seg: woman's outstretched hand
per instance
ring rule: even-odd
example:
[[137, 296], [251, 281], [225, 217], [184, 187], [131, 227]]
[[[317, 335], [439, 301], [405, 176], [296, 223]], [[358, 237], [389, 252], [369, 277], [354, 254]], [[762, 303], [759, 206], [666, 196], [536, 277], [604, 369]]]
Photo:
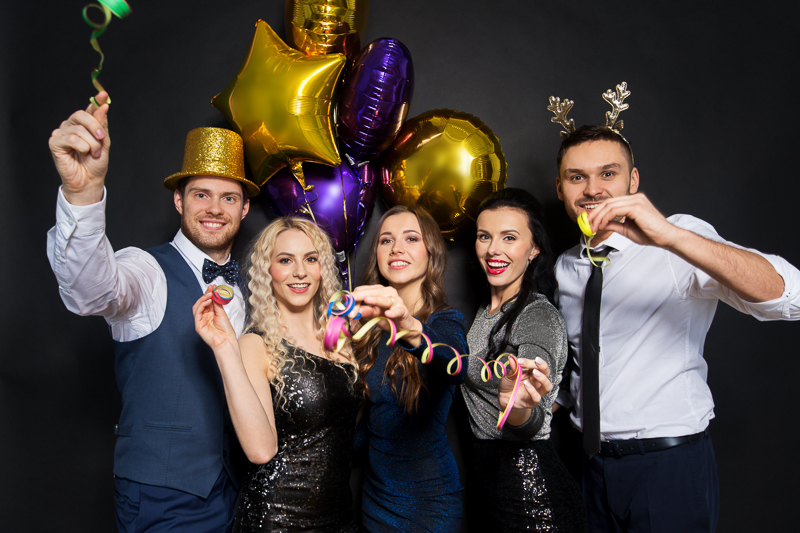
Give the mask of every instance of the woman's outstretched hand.
[[[553, 386], [549, 378], [549, 368], [547, 362], [537, 356], [534, 360], [520, 358], [516, 360], [522, 371], [520, 386], [512, 409], [533, 409], [537, 407], [543, 396], [552, 391]], [[515, 372], [517, 367], [512, 358], [505, 376], [501, 379], [499, 384], [498, 401], [502, 410], [506, 408], [510, 400], [516, 378]]]
[[215, 285], [210, 285], [204, 294], [194, 305], [192, 309], [195, 321], [195, 328], [200, 337], [214, 350], [223, 349], [227, 347], [235, 347], [238, 351], [238, 344], [235, 332], [222, 306], [212, 301], [212, 295]]
[[[365, 285], [354, 288], [351, 294], [358, 304], [351, 314], [361, 313], [362, 322], [377, 317], [384, 316], [392, 320], [399, 330], [410, 330], [418, 333], [422, 333], [422, 323], [413, 316], [411, 311], [394, 288], [381, 285]], [[403, 338], [404, 342], [415, 347], [419, 345], [421, 339], [420, 335], [408, 335]], [[384, 320], [377, 325], [382, 329], [389, 330], [389, 326]]]

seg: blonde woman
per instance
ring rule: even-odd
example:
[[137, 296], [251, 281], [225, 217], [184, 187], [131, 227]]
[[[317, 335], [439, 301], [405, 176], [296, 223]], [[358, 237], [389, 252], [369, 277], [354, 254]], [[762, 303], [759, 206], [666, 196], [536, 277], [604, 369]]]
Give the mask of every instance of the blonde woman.
[[357, 530], [352, 511], [352, 497], [349, 485], [353, 432], [363, 396], [354, 390], [357, 373], [353, 352], [345, 350], [337, 354], [325, 351], [323, 344], [328, 299], [339, 289], [332, 247], [327, 237], [316, 225], [303, 219], [281, 218], [271, 223], [259, 236], [252, 251], [248, 276], [250, 314], [245, 332], [238, 342], [221, 306], [212, 300], [209, 290], [193, 308], [197, 332], [213, 350], [220, 369], [232, 421], [243, 449], [252, 465], [241, 487], [237, 502], [233, 532], [306, 530], [340, 532]]

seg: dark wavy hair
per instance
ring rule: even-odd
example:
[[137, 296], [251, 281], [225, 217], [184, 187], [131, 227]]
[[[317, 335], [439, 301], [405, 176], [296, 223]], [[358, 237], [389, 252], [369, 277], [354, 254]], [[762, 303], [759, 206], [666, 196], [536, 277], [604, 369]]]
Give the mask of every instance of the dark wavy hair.
[[[372, 240], [369, 258], [364, 277], [364, 283], [371, 285], [376, 284], [389, 285], [388, 281], [382, 276], [378, 267], [377, 255], [382, 225], [387, 218], [402, 213], [411, 213], [416, 216], [420, 226], [423, 241], [428, 254], [428, 264], [427, 273], [421, 287], [422, 295], [422, 305], [415, 315], [423, 323], [436, 311], [447, 307], [444, 286], [444, 276], [447, 260], [447, 250], [438, 225], [429, 213], [423, 208], [417, 205], [407, 207], [400, 205], [387, 210], [378, 222]], [[388, 380], [395, 395], [407, 414], [415, 413], [418, 406], [421, 389], [427, 390], [424, 377], [417, 363], [417, 359], [397, 344], [387, 362], [384, 372], [384, 378]], [[375, 364], [376, 356], [382, 332], [379, 328], [375, 328], [356, 346], [356, 356], [359, 366], [359, 376], [365, 376]], [[369, 395], [369, 389], [366, 383], [362, 382], [367, 395]]]
[[[487, 359], [494, 359], [504, 351], [509, 342], [512, 327], [525, 307], [536, 293], [542, 294], [553, 304], [557, 285], [554, 268], [555, 259], [544, 223], [545, 219], [543, 207], [535, 197], [525, 190], [516, 188], [505, 188], [491, 194], [481, 202], [477, 213], [478, 217], [482, 212], [503, 208], [516, 209], [525, 215], [535, 244], [539, 250], [539, 254], [529, 263], [523, 276], [519, 292], [510, 300], [511, 304], [510, 308], [493, 327], [489, 336]], [[495, 341], [495, 335], [505, 327], [502, 339], [498, 342]]]

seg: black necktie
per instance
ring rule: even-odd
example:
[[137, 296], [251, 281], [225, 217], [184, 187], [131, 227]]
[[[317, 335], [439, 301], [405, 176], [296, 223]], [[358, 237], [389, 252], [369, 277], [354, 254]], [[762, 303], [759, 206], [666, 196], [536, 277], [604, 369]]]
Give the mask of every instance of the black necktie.
[[239, 266], [237, 261], [231, 260], [224, 265], [220, 265], [208, 259], [204, 259], [202, 274], [203, 280], [207, 283], [211, 283], [216, 277], [221, 276], [225, 279], [226, 282], [232, 285], [236, 284], [238, 277]]
[[[590, 458], [600, 451], [600, 417], [599, 394], [599, 335], [600, 313], [603, 279], [602, 267], [592, 265], [592, 270], [586, 288], [584, 303], [581, 345], [582, 354], [581, 375], [583, 421], [582, 425], [584, 450]], [[608, 247], [600, 251], [592, 252], [592, 257], [606, 257], [613, 249]], [[606, 261], [597, 261], [601, 265]]]

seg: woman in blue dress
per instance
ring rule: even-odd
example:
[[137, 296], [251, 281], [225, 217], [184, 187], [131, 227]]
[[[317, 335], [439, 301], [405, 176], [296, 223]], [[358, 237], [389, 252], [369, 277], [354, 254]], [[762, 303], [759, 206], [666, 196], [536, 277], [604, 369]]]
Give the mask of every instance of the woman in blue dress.
[[433, 343], [446, 343], [462, 353], [468, 353], [465, 318], [460, 312], [446, 305], [443, 284], [447, 253], [438, 225], [423, 208], [397, 206], [387, 211], [378, 223], [365, 276], [366, 285], [356, 288], [353, 295], [360, 304], [361, 317], [386, 316], [394, 321], [399, 330], [412, 330], [393, 347], [387, 347], [387, 323], [373, 329], [357, 348], [357, 358], [369, 400], [359, 431], [366, 442], [368, 462], [362, 489], [362, 526], [368, 531], [415, 531], [459, 532], [463, 511], [463, 489], [445, 430], [447, 417], [458, 385], [464, 381], [466, 369], [454, 377], [447, 374], [446, 367], [453, 354], [445, 348], [435, 348], [431, 363], [423, 365], [420, 360], [426, 345], [420, 333], [427, 335]]

